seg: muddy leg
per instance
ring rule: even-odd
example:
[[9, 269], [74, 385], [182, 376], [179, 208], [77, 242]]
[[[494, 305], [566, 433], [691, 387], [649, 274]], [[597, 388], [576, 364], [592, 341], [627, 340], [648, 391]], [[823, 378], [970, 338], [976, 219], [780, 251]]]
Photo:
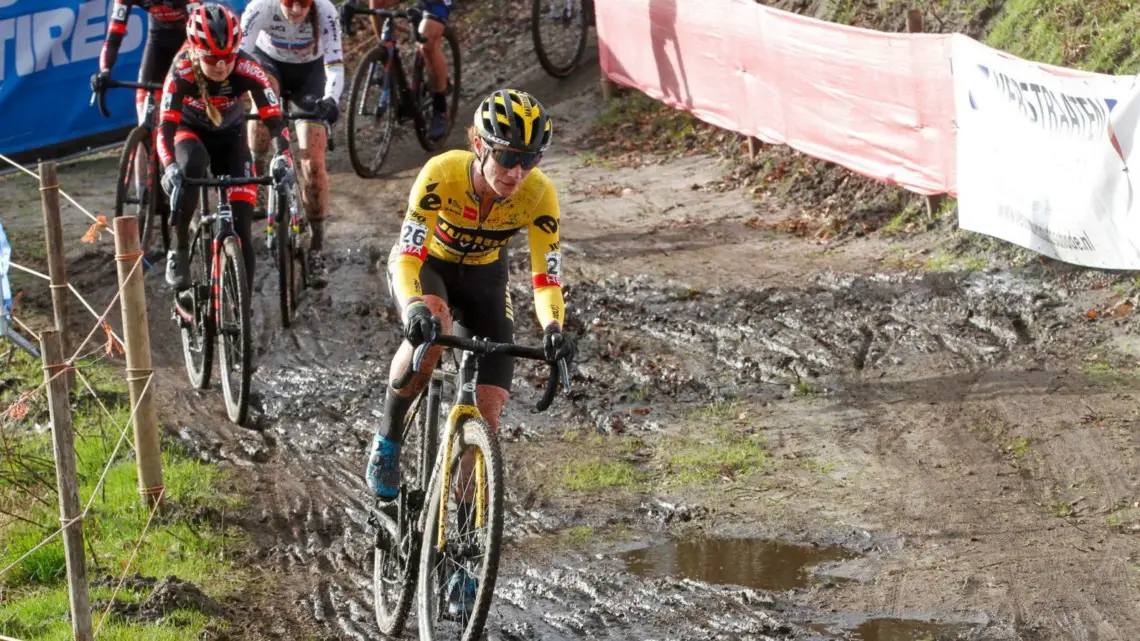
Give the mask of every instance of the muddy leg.
[[298, 177], [301, 181], [301, 200], [312, 231], [310, 250], [318, 252], [323, 251], [324, 222], [327, 217], [328, 191], [328, 177], [326, 163], [327, 132], [324, 125], [306, 122], [298, 123], [298, 139], [301, 161], [300, 165], [301, 171]]

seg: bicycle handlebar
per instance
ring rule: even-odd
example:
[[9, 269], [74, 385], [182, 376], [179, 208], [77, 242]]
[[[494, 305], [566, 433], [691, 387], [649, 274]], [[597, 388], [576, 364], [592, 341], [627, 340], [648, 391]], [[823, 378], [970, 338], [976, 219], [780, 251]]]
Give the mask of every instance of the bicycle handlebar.
[[[335, 145], [334, 138], [332, 134], [332, 126], [325, 120], [317, 117], [315, 113], [306, 111], [288, 112], [282, 110], [281, 116], [284, 120], [289, 121], [307, 120], [320, 122], [324, 124], [326, 128], [327, 147], [329, 151], [335, 150]], [[248, 121], [261, 120], [260, 115], [255, 112], [245, 113], [245, 119]]]
[[540, 347], [531, 347], [508, 343], [500, 343], [481, 338], [472, 339], [442, 333], [440, 318], [433, 316], [431, 320], [432, 334], [427, 340], [416, 348], [410, 366], [398, 380], [392, 382], [392, 388], [399, 389], [405, 387], [420, 367], [421, 362], [429, 347], [436, 345], [464, 350], [479, 355], [486, 355], [494, 353], [504, 354], [520, 358], [543, 361], [550, 365], [550, 374], [544, 394], [535, 406], [538, 411], [544, 411], [550, 406], [557, 391], [560, 378], [565, 392], [570, 392], [570, 379], [567, 359], [552, 361], [547, 360], [544, 349]]
[[[402, 18], [415, 23], [424, 16], [422, 10], [414, 7], [407, 10], [397, 10], [362, 8], [357, 7], [352, 4], [352, 0], [348, 0], [340, 8], [340, 13], [342, 30], [346, 36], [354, 36], [352, 21], [356, 14], [364, 14], [384, 18]], [[418, 42], [426, 42], [427, 38], [415, 31], [415, 37]]]
[[180, 204], [181, 191], [183, 187], [229, 187], [249, 185], [273, 185], [273, 176], [262, 176], [240, 177], [223, 176], [211, 178], [198, 179], [184, 176], [180, 185], [174, 187], [170, 195], [170, 201], [171, 213], [176, 215]]
[[149, 91], [158, 91], [163, 89], [162, 83], [122, 81], [107, 79], [101, 91], [93, 91], [89, 102], [89, 106], [96, 103], [101, 114], [105, 118], [110, 117], [110, 113], [105, 104], [105, 90], [112, 88], [126, 88], [141, 89]]

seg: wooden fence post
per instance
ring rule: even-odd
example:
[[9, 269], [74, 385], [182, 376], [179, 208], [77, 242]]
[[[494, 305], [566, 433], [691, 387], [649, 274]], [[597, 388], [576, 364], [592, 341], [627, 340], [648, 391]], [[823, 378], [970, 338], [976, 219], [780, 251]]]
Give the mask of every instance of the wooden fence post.
[[60, 331], [50, 329], [41, 332], [41, 351], [45, 381], [49, 381], [47, 386], [54, 455], [56, 466], [61, 523], [66, 525], [62, 534], [64, 544], [73, 632], [75, 641], [92, 641], [93, 635], [85, 560], [83, 526], [81, 515], [72, 422], [67, 383], [60, 370], [66, 366]]
[[610, 80], [604, 70], [600, 70], [600, 81], [601, 93], [603, 100], [607, 102], [613, 98], [616, 92], [616, 84]]
[[[907, 10], [906, 19], [907, 29], [908, 33], [924, 33], [924, 18], [921, 9], [912, 8]], [[943, 198], [942, 193], [924, 197], [925, 201], [927, 213], [930, 220], [934, 220], [940, 209]]]
[[748, 151], [750, 159], [754, 160], [763, 147], [763, 142], [755, 137], [748, 137]]
[[117, 272], [121, 296], [121, 307], [127, 366], [127, 378], [132, 407], [136, 407], [134, 419], [134, 430], [138, 475], [138, 486], [144, 505], [150, 510], [161, 496], [163, 488], [160, 441], [158, 433], [153, 383], [147, 388], [152, 372], [148, 322], [137, 218], [131, 216], [114, 218]]
[[[71, 343], [69, 337], [69, 291], [67, 278], [60, 205], [58, 177], [55, 165], [51, 162], [41, 162], [39, 166], [41, 199], [45, 233], [55, 328], [60, 334], [62, 349], [67, 357], [71, 357]], [[76, 375], [69, 369], [64, 376], [69, 389], [74, 386]]]

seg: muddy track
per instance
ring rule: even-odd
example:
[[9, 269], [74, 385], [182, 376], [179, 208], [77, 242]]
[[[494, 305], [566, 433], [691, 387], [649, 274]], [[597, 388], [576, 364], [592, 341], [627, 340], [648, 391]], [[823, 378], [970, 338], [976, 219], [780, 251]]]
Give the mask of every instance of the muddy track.
[[[464, 114], [476, 99], [514, 74], [556, 114], [559, 145], [544, 161], [562, 196], [569, 328], [580, 340], [572, 395], [541, 416], [530, 411], [545, 376], [536, 365], [518, 363], [512, 401], [504, 412], [504, 455], [508, 464], [506, 546], [488, 628], [491, 639], [994, 639], [1124, 641], [1136, 627], [1137, 450], [1131, 368], [1118, 355], [1134, 325], [1092, 324], [1083, 311], [1100, 293], [1084, 294], [1040, 269], [936, 273], [883, 267], [888, 242], [869, 238], [822, 253], [804, 241], [744, 226], [745, 218], [780, 215], [778, 206], [695, 189], [728, 171], [703, 157], [636, 169], [585, 168], [574, 147], [598, 114], [595, 61], [560, 83], [536, 71], [525, 21], [515, 21], [464, 53]], [[308, 293], [292, 329], [280, 329], [271, 259], [259, 254], [254, 299], [256, 364], [251, 424], [243, 429], [227, 423], [219, 389], [189, 390], [159, 268], [147, 275], [154, 360], [167, 430], [202, 458], [234, 469], [251, 504], [243, 523], [253, 538], [250, 564], [264, 585], [243, 609], [244, 638], [375, 640], [363, 457], [381, 412], [388, 360], [401, 339], [383, 268], [411, 183], [427, 155], [406, 135], [394, 145], [382, 180], [362, 181], [351, 172], [343, 143], [331, 155], [330, 287]], [[693, 411], [718, 401], [740, 403], [774, 462], [755, 481], [687, 490], [653, 488], [642, 494], [583, 498], [531, 484], [531, 459], [573, 460], [575, 447], [558, 439], [570, 427], [653, 437], [691, 424]], [[660, 543], [684, 521], [684, 532], [838, 545], [853, 554], [791, 586], [767, 589], [723, 585], [713, 576], [687, 579], [675, 558], [653, 577], [632, 572], [622, 553]], [[78, 288], [104, 300], [110, 296], [105, 258], [86, 248], [70, 267]], [[525, 246], [511, 248], [512, 295], [518, 320], [534, 316]], [[621, 541], [598, 540], [588, 553], [556, 537], [570, 527], [616, 525], [634, 533]], [[1086, 363], [1111, 357], [1119, 369], [1092, 379]], [[519, 322], [517, 341], [537, 342], [538, 327]], [[946, 238], [905, 241], [924, 252]], [[404, 638], [415, 638], [414, 614]], [[458, 129], [449, 143], [464, 145]]]

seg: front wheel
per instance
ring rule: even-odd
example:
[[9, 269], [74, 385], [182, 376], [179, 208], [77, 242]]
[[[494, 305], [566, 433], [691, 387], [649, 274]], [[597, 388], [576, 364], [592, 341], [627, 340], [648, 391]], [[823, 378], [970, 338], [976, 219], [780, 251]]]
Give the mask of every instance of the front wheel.
[[218, 307], [219, 321], [218, 334], [221, 352], [220, 357], [222, 385], [229, 418], [233, 422], [240, 425], [244, 424], [248, 415], [252, 363], [251, 308], [248, 285], [240, 242], [235, 235], [225, 238], [222, 247], [220, 301]]
[[446, 123], [444, 134], [438, 139], [429, 139], [427, 129], [433, 115], [433, 94], [432, 83], [426, 72], [424, 59], [418, 52], [415, 56], [412, 83], [420, 88], [417, 97], [420, 109], [420, 118], [416, 125], [417, 138], [422, 148], [428, 151], [436, 151], [444, 145], [453, 127], [459, 108], [462, 75], [459, 39], [454, 29], [450, 25], [445, 28], [441, 45], [441, 53], [448, 62], [448, 85], [446, 91], [448, 101]]
[[592, 4], [587, 0], [532, 0], [531, 24], [534, 47], [540, 64], [547, 73], [556, 78], [565, 78], [573, 72], [583, 57], [586, 47], [589, 25], [592, 21]]
[[433, 477], [424, 517], [424, 529], [419, 571], [419, 597], [417, 614], [421, 640], [456, 639], [472, 641], [481, 637], [493, 596], [500, 555], [503, 524], [503, 476], [501, 456], [497, 440], [486, 422], [478, 418], [468, 418], [460, 423], [454, 434], [445, 468], [439, 468]]
[[275, 261], [278, 273], [278, 289], [282, 326], [288, 328], [294, 318], [297, 307], [297, 298], [300, 294], [298, 286], [300, 282], [295, 254], [299, 250], [294, 246], [291, 218], [287, 201], [275, 188], [270, 191], [268, 207], [273, 208], [275, 223]]
[[391, 76], [380, 61], [387, 50], [382, 46], [377, 46], [368, 52], [360, 62], [354, 74], [348, 105], [346, 132], [350, 160], [355, 172], [362, 178], [373, 178], [377, 176], [390, 149], [397, 125], [398, 93]]

